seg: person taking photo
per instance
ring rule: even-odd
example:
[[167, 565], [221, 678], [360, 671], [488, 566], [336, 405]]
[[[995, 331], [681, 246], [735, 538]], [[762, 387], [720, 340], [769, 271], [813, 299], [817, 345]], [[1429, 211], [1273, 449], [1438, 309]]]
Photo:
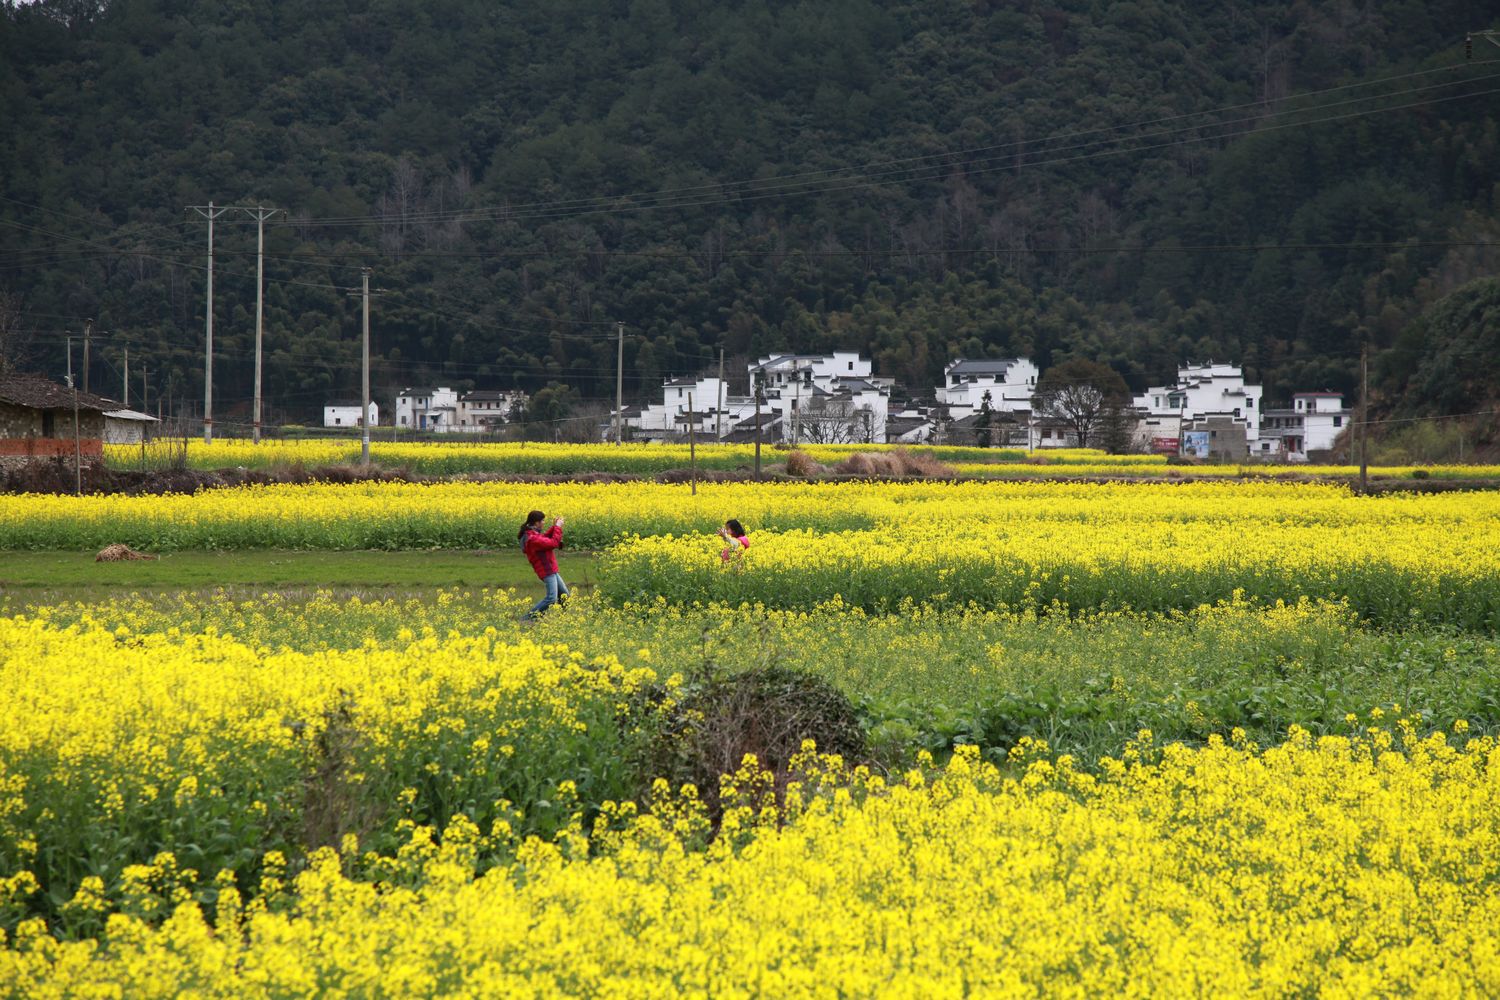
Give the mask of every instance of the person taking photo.
[[522, 619], [533, 620], [554, 604], [561, 606], [565, 605], [569, 592], [559, 570], [556, 551], [562, 544], [565, 518], [557, 516], [550, 529], [542, 530], [545, 514], [538, 510], [532, 510], [518, 533], [523, 552], [546, 589], [543, 596]]

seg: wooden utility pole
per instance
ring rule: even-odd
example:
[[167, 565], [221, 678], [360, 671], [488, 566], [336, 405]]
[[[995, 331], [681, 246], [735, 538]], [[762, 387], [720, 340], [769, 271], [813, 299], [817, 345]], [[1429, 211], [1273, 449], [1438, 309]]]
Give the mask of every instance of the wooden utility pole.
[[263, 294], [264, 222], [282, 210], [259, 207], [242, 209], [257, 221], [257, 290], [255, 320], [253, 406], [252, 427], [253, 443], [260, 444], [262, 432], [262, 381], [263, 359]]
[[125, 408], [129, 409], [129, 352], [127, 343], [124, 348], [122, 390], [123, 397], [122, 402]]
[[691, 494], [696, 496], [696, 474], [695, 429], [696, 419], [694, 409], [693, 393], [688, 392], [688, 412], [689, 420], [688, 425], [690, 448], [690, 472]]
[[1362, 345], [1361, 364], [1360, 425], [1360, 487], [1362, 493], [1367, 492], [1368, 485], [1367, 472], [1368, 438], [1368, 343]]
[[716, 443], [723, 441], [723, 432], [722, 423], [725, 400], [724, 375], [724, 350], [721, 346], [719, 354], [719, 369], [718, 376], [719, 380], [718, 395], [716, 402]]
[[761, 390], [757, 380], [753, 374], [751, 380], [751, 388], [755, 406], [755, 476], [757, 480], [761, 478], [761, 446], [762, 440], [761, 417]]
[[71, 347], [72, 337], [69, 335], [67, 344], [68, 350], [68, 370], [67, 381], [72, 393], [73, 411], [73, 432], [75, 447], [75, 495], [81, 495], [81, 438], [79, 408], [78, 390], [73, 373]]
[[90, 348], [93, 318], [85, 319], [83, 342], [83, 386], [86, 393], [90, 391], [90, 364], [91, 352]]
[[142, 389], [142, 412], [149, 414], [149, 395], [148, 372], [147, 367], [143, 364], [141, 367]]
[[370, 309], [369, 305], [371, 268], [367, 266], [362, 269], [363, 301], [362, 374], [362, 410], [361, 414], [362, 438], [362, 463], [368, 467], [370, 461], [370, 384], [369, 377], [370, 355]]
[[618, 339], [617, 344], [617, 394], [615, 416], [615, 435], [617, 447], [622, 444], [623, 434], [623, 357], [624, 335], [624, 322], [617, 322]]
[[191, 206], [192, 210], [205, 217], [208, 222], [208, 239], [205, 318], [205, 363], [203, 433], [205, 445], [212, 443], [213, 333], [214, 296], [213, 291], [214, 267], [214, 219], [232, 209], [228, 207], [216, 208], [211, 200], [207, 206]]

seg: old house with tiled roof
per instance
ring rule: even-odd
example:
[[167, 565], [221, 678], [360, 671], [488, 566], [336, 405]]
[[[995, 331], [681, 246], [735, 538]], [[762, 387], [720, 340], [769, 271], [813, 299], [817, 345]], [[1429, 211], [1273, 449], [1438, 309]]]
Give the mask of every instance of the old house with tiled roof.
[[[27, 374], [0, 375], [0, 460], [10, 461], [61, 456], [72, 458], [75, 453], [75, 395], [72, 389], [39, 375]], [[76, 395], [77, 429], [77, 449], [84, 459], [101, 459], [107, 413], [123, 409], [119, 402], [79, 390]]]

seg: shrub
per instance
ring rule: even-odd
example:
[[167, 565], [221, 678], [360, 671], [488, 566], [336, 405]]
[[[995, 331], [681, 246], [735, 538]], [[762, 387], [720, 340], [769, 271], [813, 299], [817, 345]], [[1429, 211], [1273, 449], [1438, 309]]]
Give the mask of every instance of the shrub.
[[707, 680], [685, 691], [662, 722], [660, 733], [649, 753], [643, 775], [647, 782], [665, 777], [675, 789], [688, 782], [696, 786], [715, 823], [720, 813], [720, 777], [735, 774], [748, 754], [773, 775], [777, 792], [784, 790], [792, 761], [806, 740], [814, 740], [820, 753], [842, 755], [846, 761], [858, 761], [865, 753], [865, 738], [853, 705], [839, 689], [826, 680], [800, 671], [779, 666], [759, 667]]

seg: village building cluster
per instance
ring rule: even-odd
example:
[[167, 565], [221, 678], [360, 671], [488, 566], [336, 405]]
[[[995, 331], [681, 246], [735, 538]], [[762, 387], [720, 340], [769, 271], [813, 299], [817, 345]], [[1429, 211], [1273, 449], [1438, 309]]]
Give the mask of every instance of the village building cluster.
[[[1079, 446], [1072, 423], [1037, 407], [1038, 366], [1029, 359], [956, 359], [946, 366], [943, 381], [923, 400], [904, 394], [892, 379], [874, 375], [872, 362], [852, 351], [821, 355], [787, 354], [765, 356], [749, 364], [738, 394], [716, 374], [665, 380], [660, 401], [626, 408], [619, 414], [624, 436], [637, 441], [683, 441], [691, 434], [704, 441], [747, 441], [756, 439], [779, 443], [985, 444], [1031, 450]], [[1173, 384], [1148, 388], [1124, 408], [1122, 435], [1131, 450], [1219, 460], [1270, 459], [1300, 461], [1332, 449], [1352, 415], [1339, 392], [1298, 392], [1285, 407], [1266, 406], [1261, 386], [1247, 383], [1239, 365], [1207, 363], [1182, 365]], [[603, 439], [610, 440], [616, 431], [614, 416], [600, 428]]]
[[[479, 434], [495, 432], [517, 417], [526, 404], [528, 397], [524, 392], [483, 389], [476, 389], [461, 394], [450, 387], [407, 387], [399, 391], [396, 398], [395, 425], [398, 429], [436, 433]], [[354, 417], [358, 419], [359, 403], [353, 405]], [[371, 420], [377, 419], [372, 404]]]
[[[872, 361], [848, 350], [825, 354], [774, 353], [749, 362], [740, 378], [707, 375], [670, 378], [662, 383], [660, 400], [626, 408], [599, 424], [600, 438], [648, 442], [713, 441], [779, 444], [970, 444], [1035, 450], [1079, 446], [1073, 422], [1039, 404], [1040, 369], [1029, 358], [955, 359], [946, 366], [941, 383], [919, 396], [874, 373]], [[1200, 459], [1306, 461], [1328, 454], [1351, 423], [1352, 414], [1338, 391], [1296, 391], [1286, 403], [1268, 406], [1261, 386], [1247, 382], [1237, 364], [1205, 363], [1181, 365], [1172, 384], [1149, 387], [1118, 409], [1117, 447]], [[78, 392], [78, 444], [74, 444], [74, 391], [38, 375], [11, 375], [0, 378], [0, 460], [58, 456], [97, 457], [104, 443], [136, 443], [148, 438], [157, 419], [106, 398]], [[432, 434], [494, 435], [522, 417], [529, 400], [522, 391], [419, 386], [400, 389], [390, 425], [401, 431]], [[324, 426], [335, 430], [364, 426], [359, 402], [334, 401], [324, 405]], [[372, 401], [366, 416], [371, 427], [380, 425], [380, 407]]]

